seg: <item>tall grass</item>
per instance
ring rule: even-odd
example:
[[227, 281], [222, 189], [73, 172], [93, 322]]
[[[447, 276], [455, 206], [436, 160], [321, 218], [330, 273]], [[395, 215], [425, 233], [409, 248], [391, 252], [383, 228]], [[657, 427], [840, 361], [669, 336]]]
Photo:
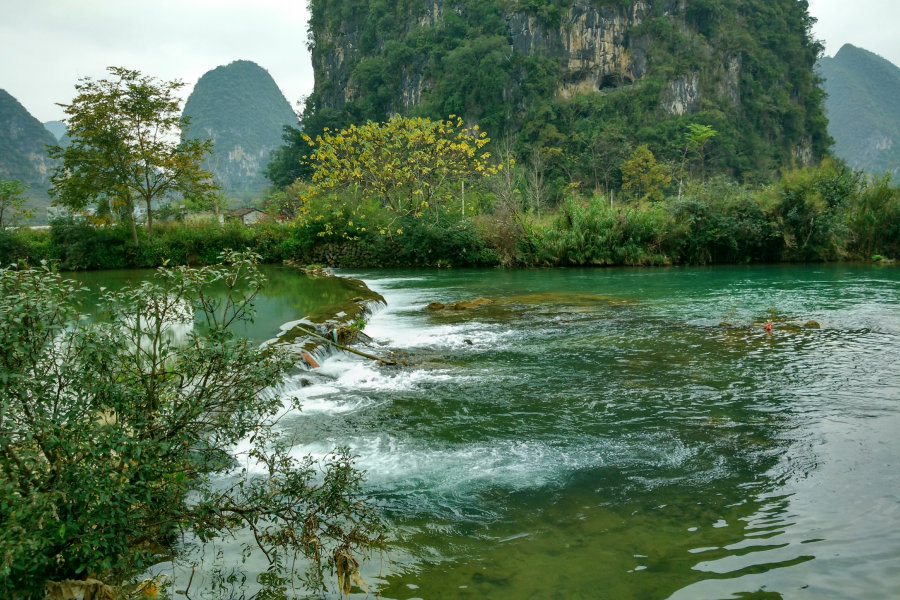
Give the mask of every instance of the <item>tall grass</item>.
[[151, 242], [141, 230], [139, 244], [134, 245], [128, 226], [96, 227], [73, 221], [55, 222], [49, 231], [0, 231], [0, 262], [55, 260], [63, 269], [96, 269], [213, 263], [222, 250], [251, 248], [270, 263], [288, 259], [317, 263], [325, 256], [341, 257], [333, 266], [370, 267], [374, 266], [589, 265], [656, 265], [729, 263], [759, 261], [828, 261], [871, 258], [875, 254], [900, 259], [900, 191], [889, 176], [869, 179], [827, 159], [819, 167], [786, 171], [779, 180], [761, 188], [750, 188], [720, 177], [687, 186], [681, 198], [672, 197], [658, 203], [620, 201], [614, 205], [603, 195], [585, 196], [570, 192], [554, 209], [539, 216], [525, 212], [514, 193], [505, 202], [491, 201], [489, 190], [482, 190], [470, 207], [482, 209], [473, 219], [449, 210], [440, 220], [408, 216], [397, 218], [374, 199], [351, 215], [340, 197], [310, 208], [305, 217], [291, 224], [261, 223], [249, 228], [235, 221], [220, 227], [216, 222], [160, 223]]

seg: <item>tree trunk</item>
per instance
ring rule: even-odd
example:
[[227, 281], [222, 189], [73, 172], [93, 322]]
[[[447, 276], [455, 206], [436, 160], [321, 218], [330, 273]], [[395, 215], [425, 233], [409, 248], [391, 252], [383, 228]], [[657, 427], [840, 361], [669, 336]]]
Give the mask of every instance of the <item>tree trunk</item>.
[[151, 207], [151, 201], [147, 199], [147, 209], [148, 231], [148, 242], [152, 242], [153, 236], [153, 225]]
[[127, 209], [129, 213], [129, 219], [134, 242], [135, 246], [139, 246], [139, 241], [137, 233], [134, 215], [134, 207], [130, 200], [127, 204]]
[[462, 211], [462, 216], [464, 219], [465, 215], [465, 181], [461, 181], [461, 189]]

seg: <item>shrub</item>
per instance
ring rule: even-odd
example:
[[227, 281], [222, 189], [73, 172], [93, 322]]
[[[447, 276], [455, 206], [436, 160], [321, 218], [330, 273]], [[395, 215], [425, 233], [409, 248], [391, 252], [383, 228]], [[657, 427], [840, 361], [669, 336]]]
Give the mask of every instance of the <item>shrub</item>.
[[[48, 581], [91, 578], [122, 586], [173, 550], [177, 537], [190, 533], [205, 541], [249, 526], [275, 575], [292, 577], [290, 556], [301, 554], [314, 564], [313, 580], [321, 581], [323, 563], [355, 577], [353, 554], [382, 544], [381, 522], [360, 496], [361, 477], [346, 449], [339, 449], [320, 466], [310, 458], [293, 459], [271, 426], [284, 407], [278, 394], [263, 393], [279, 383], [294, 363], [286, 353], [268, 350], [234, 336], [231, 325], [253, 318], [252, 303], [265, 281], [256, 268], [257, 255], [230, 253], [215, 267], [159, 269], [156, 282], [101, 295], [102, 321], [90, 321], [81, 311], [78, 287], [49, 268], [0, 269], [0, 397], [3, 407], [0, 434], [0, 588], [3, 597], [42, 598]], [[258, 462], [266, 476], [236, 469], [235, 445], [247, 438], [252, 448], [244, 459]], [[206, 325], [202, 334], [190, 328], [196, 318]], [[179, 341], [174, 334], [179, 326], [190, 331]]]

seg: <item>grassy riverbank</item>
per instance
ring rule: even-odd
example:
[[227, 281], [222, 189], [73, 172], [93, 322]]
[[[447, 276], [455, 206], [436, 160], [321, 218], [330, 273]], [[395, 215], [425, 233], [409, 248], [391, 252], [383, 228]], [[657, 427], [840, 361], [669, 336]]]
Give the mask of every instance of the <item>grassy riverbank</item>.
[[[58, 221], [48, 230], [23, 229], [0, 232], [0, 262], [7, 264], [26, 258], [33, 264], [45, 259], [58, 261], [64, 269], [101, 269], [211, 263], [226, 248], [251, 248], [267, 262], [290, 260], [340, 267], [645, 265], [864, 260], [900, 257], [900, 191], [887, 176], [870, 180], [828, 161], [818, 168], [791, 171], [774, 184], [755, 189], [720, 178], [690, 185], [681, 194], [656, 202], [614, 200], [601, 194], [585, 195], [572, 190], [562, 195], [558, 204], [540, 212], [502, 203], [488, 187], [470, 192], [468, 217], [463, 218], [460, 210], [444, 210], [439, 219], [407, 217], [393, 218], [378, 206], [368, 215], [368, 230], [360, 231], [342, 210], [325, 203], [310, 206], [306, 216], [289, 224], [261, 223], [249, 228], [233, 221], [221, 227], [212, 222], [160, 224], [149, 242], [143, 230], [136, 246], [125, 224], [97, 228], [85, 223]], [[388, 234], [377, 224], [390, 218], [391, 228]]]

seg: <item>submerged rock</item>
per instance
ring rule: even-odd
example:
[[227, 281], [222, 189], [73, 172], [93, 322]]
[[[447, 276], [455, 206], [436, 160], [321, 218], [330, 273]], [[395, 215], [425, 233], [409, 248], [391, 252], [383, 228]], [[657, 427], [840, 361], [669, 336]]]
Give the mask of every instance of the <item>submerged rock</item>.
[[461, 301], [448, 305], [438, 302], [432, 302], [426, 306], [426, 310], [436, 311], [445, 310], [452, 310], [456, 311], [461, 310], [467, 310], [490, 304], [494, 301], [484, 298], [480, 298], [470, 301]]
[[466, 310], [479, 307], [480, 306], [491, 304], [492, 302], [491, 300], [483, 298], [479, 298], [471, 301], [460, 301], [456, 303], [450, 305], [446, 307], [449, 310]]
[[818, 329], [820, 328], [820, 324], [816, 321], [810, 320], [805, 325], [806, 328], [811, 329]]

